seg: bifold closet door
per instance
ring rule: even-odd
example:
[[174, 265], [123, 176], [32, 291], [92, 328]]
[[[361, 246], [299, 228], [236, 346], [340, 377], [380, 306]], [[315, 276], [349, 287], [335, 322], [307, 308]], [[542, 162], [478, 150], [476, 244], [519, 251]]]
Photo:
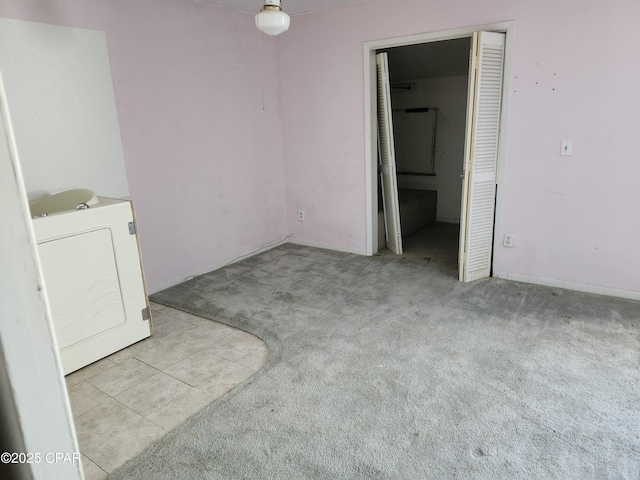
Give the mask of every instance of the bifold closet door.
[[460, 232], [459, 269], [460, 280], [467, 282], [490, 276], [493, 241], [498, 151], [503, 74], [505, 33], [476, 32], [473, 36], [470, 66], [464, 177]]
[[380, 53], [376, 55], [377, 73], [378, 137], [378, 149], [384, 213], [387, 247], [396, 254], [403, 254], [397, 183], [394, 145], [391, 100], [388, 61], [387, 53]]

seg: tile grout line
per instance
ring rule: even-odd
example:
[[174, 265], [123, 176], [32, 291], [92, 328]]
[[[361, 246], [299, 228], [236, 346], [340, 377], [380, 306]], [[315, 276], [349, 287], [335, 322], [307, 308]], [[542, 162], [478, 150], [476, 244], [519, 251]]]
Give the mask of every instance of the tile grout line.
[[[82, 455], [86, 457], [89, 461], [103, 472], [108, 475], [108, 472], [103, 468], [94, 460], [85, 453], [84, 452], [80, 452], [81, 454]], [[84, 465], [83, 467], [83, 472], [84, 470]]]

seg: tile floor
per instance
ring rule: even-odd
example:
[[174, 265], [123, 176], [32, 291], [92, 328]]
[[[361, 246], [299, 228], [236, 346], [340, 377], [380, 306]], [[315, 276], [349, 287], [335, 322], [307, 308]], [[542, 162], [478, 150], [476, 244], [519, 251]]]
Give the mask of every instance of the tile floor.
[[79, 443], [86, 480], [104, 479], [119, 466], [148, 448], [151, 444], [209, 404], [255, 374], [266, 362], [269, 350], [262, 340], [245, 332], [173, 309], [152, 303], [154, 334], [149, 338], [133, 345], [67, 376], [66, 380]]

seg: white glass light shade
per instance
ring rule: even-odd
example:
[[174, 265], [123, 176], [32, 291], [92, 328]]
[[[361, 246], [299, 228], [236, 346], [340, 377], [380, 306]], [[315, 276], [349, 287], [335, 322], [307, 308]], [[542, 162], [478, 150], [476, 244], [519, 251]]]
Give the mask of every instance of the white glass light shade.
[[273, 36], [285, 32], [290, 27], [290, 16], [281, 10], [264, 9], [255, 16], [256, 26], [260, 31]]

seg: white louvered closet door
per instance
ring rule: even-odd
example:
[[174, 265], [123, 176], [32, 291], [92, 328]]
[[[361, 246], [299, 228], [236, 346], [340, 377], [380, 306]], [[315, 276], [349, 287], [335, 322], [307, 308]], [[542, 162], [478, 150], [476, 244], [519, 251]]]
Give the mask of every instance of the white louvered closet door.
[[496, 189], [496, 181], [503, 74], [505, 34], [489, 32], [476, 32], [473, 38], [468, 111], [465, 168], [461, 218], [460, 280], [467, 282], [490, 276], [492, 254]]
[[380, 53], [376, 55], [377, 73], [378, 135], [378, 145], [385, 225], [387, 248], [397, 254], [403, 254], [400, 219], [393, 131], [390, 87], [388, 61], [387, 53]]

